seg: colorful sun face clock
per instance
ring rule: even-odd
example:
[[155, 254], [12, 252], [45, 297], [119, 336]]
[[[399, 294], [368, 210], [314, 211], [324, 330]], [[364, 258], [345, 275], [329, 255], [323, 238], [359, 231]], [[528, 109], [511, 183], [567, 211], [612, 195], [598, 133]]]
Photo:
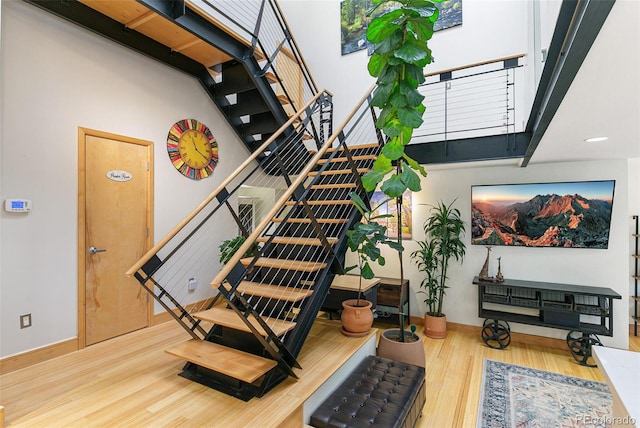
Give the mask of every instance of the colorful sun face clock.
[[207, 126], [194, 119], [185, 119], [175, 123], [170, 129], [167, 140], [167, 149], [169, 157], [172, 163], [177, 170], [186, 177], [194, 180], [198, 180], [209, 177], [213, 172], [218, 162], [218, 148], [216, 140]]

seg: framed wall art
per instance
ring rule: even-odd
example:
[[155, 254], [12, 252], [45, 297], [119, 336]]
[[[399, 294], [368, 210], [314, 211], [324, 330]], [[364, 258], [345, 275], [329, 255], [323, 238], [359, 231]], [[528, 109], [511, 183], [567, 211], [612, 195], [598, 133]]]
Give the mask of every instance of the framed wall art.
[[[376, 221], [380, 224], [387, 227], [387, 238], [395, 240], [398, 236], [398, 224], [396, 203], [394, 199], [381, 205], [374, 213], [374, 215], [390, 214], [393, 216]], [[402, 198], [402, 239], [412, 239], [412, 202], [411, 191], [406, 191]], [[388, 198], [382, 191], [375, 191], [371, 198], [371, 206], [374, 208], [379, 205]]]
[[[367, 12], [373, 5], [372, 0], [343, 0], [340, 4], [341, 54], [344, 55], [365, 49], [371, 50], [369, 44], [366, 39], [366, 30], [368, 25], [372, 18], [367, 16]], [[434, 5], [440, 9], [440, 15], [434, 25], [434, 31], [437, 31], [457, 26], [462, 24], [462, 0], [444, 0]]]
[[477, 245], [494, 245], [540, 247], [589, 248], [604, 249], [608, 248], [608, 244], [614, 194], [615, 180], [602, 181], [559, 182], [528, 184], [476, 185], [471, 188], [472, 217], [471, 222], [471, 243]]

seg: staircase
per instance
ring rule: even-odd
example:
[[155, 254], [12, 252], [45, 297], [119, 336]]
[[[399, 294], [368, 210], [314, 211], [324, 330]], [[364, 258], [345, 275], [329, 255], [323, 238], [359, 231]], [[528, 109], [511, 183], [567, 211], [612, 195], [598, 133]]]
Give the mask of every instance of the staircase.
[[340, 272], [344, 255], [346, 231], [358, 212], [352, 208], [349, 192], [357, 189], [358, 181], [352, 170], [366, 171], [370, 166], [378, 149], [378, 143], [351, 148], [351, 160], [343, 154], [344, 149], [330, 149], [317, 159], [303, 182], [271, 219], [266, 229], [271, 231], [256, 237], [255, 242], [261, 245], [260, 253], [252, 258], [239, 258], [235, 267], [233, 259], [211, 283], [218, 291], [219, 305], [215, 304], [209, 309], [193, 314], [194, 318], [212, 326], [203, 339], [193, 339], [166, 352], [188, 361], [181, 375], [244, 399], [261, 395], [288, 376], [297, 377], [292, 368], [301, 368], [295, 360], [324, 301], [335, 273]]
[[[335, 274], [342, 273], [346, 244], [346, 231], [359, 216], [350, 199], [350, 191], [366, 197], [359, 176], [368, 171], [382, 146], [374, 127], [376, 118], [368, 103], [370, 91], [342, 125], [325, 142], [316, 137], [329, 134], [331, 127], [330, 94], [320, 93], [261, 145], [250, 158], [164, 239], [128, 271], [191, 335], [190, 340], [166, 351], [186, 361], [182, 376], [245, 400], [262, 395], [289, 376], [297, 377], [296, 369], [302, 369], [296, 359], [324, 302]], [[243, 229], [246, 240], [229, 262], [217, 270], [211, 262], [223, 231], [218, 225], [229, 219], [241, 228], [234, 202], [242, 185], [277, 186], [272, 182], [287, 188], [251, 233]], [[184, 285], [197, 270], [203, 270], [201, 277], [211, 284], [210, 295], [184, 296]], [[258, 248], [257, 255], [250, 257], [243, 256], [252, 248]], [[296, 132], [290, 136], [285, 135], [292, 127]], [[305, 151], [305, 158], [294, 154]]]
[[[246, 161], [127, 272], [156, 300], [156, 311], [163, 309], [190, 334], [189, 340], [166, 351], [186, 362], [181, 375], [245, 400], [262, 395], [289, 376], [296, 377], [297, 357], [326, 296], [334, 275], [343, 271], [347, 229], [359, 216], [348, 196], [353, 190], [366, 198], [359, 176], [369, 169], [383, 141], [375, 131], [375, 112], [369, 105], [370, 90], [337, 131], [333, 131], [332, 94], [317, 89], [275, 0], [224, 2], [125, 0], [113, 8], [111, 3], [94, 0], [59, 2], [24, 0], [184, 72], [197, 79], [251, 153]], [[275, 194], [252, 231], [240, 220], [239, 203], [242, 188], [264, 188]], [[247, 240], [232, 259], [223, 266], [218, 261], [218, 244], [241, 234]], [[243, 256], [251, 248], [259, 250], [254, 258]]]

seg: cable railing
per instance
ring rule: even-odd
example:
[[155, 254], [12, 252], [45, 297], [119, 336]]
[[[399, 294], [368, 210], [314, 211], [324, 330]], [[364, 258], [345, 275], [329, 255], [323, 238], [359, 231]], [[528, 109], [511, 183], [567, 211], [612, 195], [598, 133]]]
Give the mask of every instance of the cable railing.
[[259, 60], [262, 75], [273, 75], [277, 82], [276, 94], [284, 97], [289, 101], [285, 109], [290, 116], [294, 113], [317, 93], [318, 89], [302, 55], [290, 31], [287, 23], [276, 1], [272, 0], [220, 0], [216, 1], [208, 0], [187, 0], [188, 7], [197, 11], [219, 27], [250, 45]]
[[[359, 176], [370, 168], [381, 147], [375, 128], [375, 114], [369, 106], [369, 91], [336, 132], [328, 139], [260, 223], [237, 252], [213, 279], [211, 287], [221, 289], [230, 297], [236, 296], [242, 299], [243, 306], [253, 307], [262, 319], [270, 319], [276, 327], [284, 320], [301, 321], [307, 324], [281, 334], [282, 341], [293, 345], [292, 353], [296, 352], [324, 300], [330, 284], [329, 269], [341, 271], [346, 245], [346, 231], [357, 215], [348, 193], [354, 190], [364, 196]], [[257, 256], [247, 258], [243, 255], [252, 248], [254, 241], [262, 244]], [[256, 293], [255, 286], [269, 286], [270, 292], [264, 294]]]
[[525, 82], [523, 67], [519, 60], [525, 56], [520, 54], [433, 73], [426, 74], [426, 82], [418, 89], [426, 98], [427, 109], [423, 117], [423, 125], [414, 131], [412, 143], [424, 143], [502, 134], [511, 134], [523, 130], [517, 127], [520, 122], [517, 112], [522, 95], [517, 90], [516, 81]]
[[[284, 191], [311, 157], [308, 150], [316, 150], [325, 142], [321, 139], [331, 134], [331, 94], [325, 91], [314, 97], [257, 150], [232, 174], [179, 224], [125, 273], [130, 276], [135, 276], [144, 288], [152, 294], [161, 306], [191, 332], [194, 337], [202, 337], [205, 332], [191, 314], [211, 307], [216, 293], [209, 285], [211, 280], [222, 267], [218, 245], [223, 241], [247, 234], [238, 212], [238, 205], [243, 189], [258, 186], [279, 193]], [[285, 132], [295, 125], [297, 132], [285, 138]], [[265, 197], [264, 202], [274, 202], [278, 199]]]

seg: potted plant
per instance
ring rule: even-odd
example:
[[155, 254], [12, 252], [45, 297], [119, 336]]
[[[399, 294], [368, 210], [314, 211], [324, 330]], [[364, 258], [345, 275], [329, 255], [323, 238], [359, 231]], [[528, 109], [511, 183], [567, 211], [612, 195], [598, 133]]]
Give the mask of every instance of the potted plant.
[[[374, 47], [368, 63], [369, 74], [376, 79], [377, 86], [373, 94], [371, 105], [380, 109], [380, 114], [375, 126], [386, 135], [387, 141], [373, 164], [372, 169], [361, 178], [366, 191], [370, 192], [380, 185], [380, 189], [390, 198], [395, 199], [398, 207], [398, 223], [400, 232], [402, 223], [401, 197], [407, 189], [414, 192], [421, 190], [421, 180], [419, 175], [426, 176], [425, 169], [405, 153], [405, 147], [410, 141], [414, 130], [422, 124], [422, 115], [426, 109], [422, 102], [425, 98], [418, 90], [418, 86], [424, 82], [424, 67], [433, 60], [428, 43], [433, 34], [433, 26], [439, 15], [439, 11], [433, 2], [425, 0], [372, 0], [374, 5], [366, 14], [372, 16], [379, 11], [384, 12], [373, 18], [367, 29], [367, 39]], [[399, 310], [400, 327], [397, 342], [402, 343], [415, 338], [415, 334], [404, 329], [405, 316], [403, 304], [405, 296], [401, 295]], [[397, 249], [400, 266], [400, 281], [404, 280], [402, 234], [398, 232]]]
[[[219, 246], [220, 255], [219, 258], [219, 262], [224, 265], [228, 262], [244, 243], [246, 241], [246, 237], [240, 235], [233, 238], [223, 241]], [[254, 257], [260, 249], [258, 245], [255, 245], [245, 252], [244, 257]]]
[[453, 259], [462, 262], [466, 247], [462, 239], [465, 232], [465, 225], [457, 208], [453, 208], [454, 200], [448, 205], [441, 201], [430, 209], [430, 215], [425, 221], [423, 225], [425, 236], [424, 241], [417, 241], [419, 248], [410, 255], [417, 265], [419, 270], [425, 274], [420, 286], [425, 290], [419, 291], [427, 296], [424, 301], [427, 308], [425, 315], [425, 333], [428, 337], [437, 338], [444, 338], [446, 334], [446, 317], [442, 310], [444, 297], [446, 293], [449, 262]]
[[372, 208], [366, 203], [353, 191], [351, 197], [355, 206], [362, 216], [362, 220], [355, 224], [353, 228], [347, 231], [347, 243], [350, 250], [357, 254], [358, 264], [345, 268], [346, 273], [356, 268], [359, 268], [359, 278], [357, 298], [342, 301], [343, 310], [341, 316], [343, 334], [350, 336], [361, 336], [367, 334], [373, 323], [372, 303], [362, 298], [362, 280], [375, 278], [371, 263], [375, 262], [382, 266], [386, 263], [381, 253], [379, 245], [388, 245], [395, 248], [396, 243], [387, 239], [386, 234], [387, 227], [382, 225], [377, 221], [392, 216], [388, 214], [377, 214], [378, 209], [389, 200], [386, 200]]

